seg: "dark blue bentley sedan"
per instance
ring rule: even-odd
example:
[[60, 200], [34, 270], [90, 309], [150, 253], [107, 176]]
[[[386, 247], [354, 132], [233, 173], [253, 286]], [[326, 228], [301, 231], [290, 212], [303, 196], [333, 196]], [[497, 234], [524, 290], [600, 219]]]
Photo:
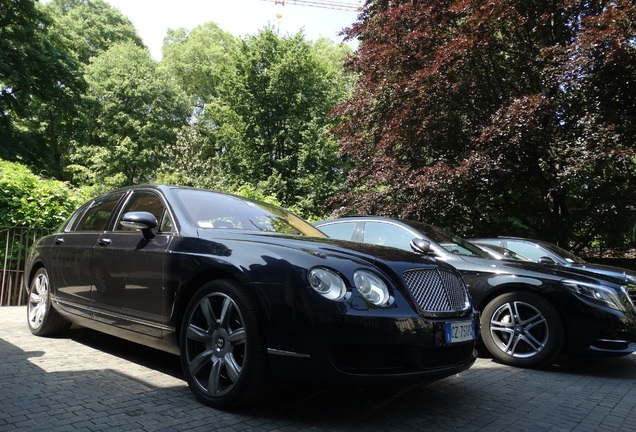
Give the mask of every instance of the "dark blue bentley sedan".
[[148, 185], [117, 190], [88, 201], [55, 233], [39, 240], [29, 253], [26, 283], [28, 294], [28, 325], [35, 336], [59, 334], [75, 323], [180, 355], [184, 375], [195, 396], [212, 407], [227, 408], [249, 403], [266, 392], [272, 377], [344, 385], [404, 383], [443, 378], [468, 369], [476, 360], [475, 341], [479, 333], [479, 319], [460, 274], [450, 266], [426, 257], [359, 243], [329, 239], [311, 225], [282, 208], [240, 197], [198, 189]]

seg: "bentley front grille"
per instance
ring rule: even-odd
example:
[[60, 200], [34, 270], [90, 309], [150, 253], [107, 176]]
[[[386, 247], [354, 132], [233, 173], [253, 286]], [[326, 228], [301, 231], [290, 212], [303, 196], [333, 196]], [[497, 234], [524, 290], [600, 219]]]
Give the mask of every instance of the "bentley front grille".
[[470, 307], [469, 295], [464, 283], [459, 275], [445, 270], [433, 269], [416, 269], [405, 271], [403, 275], [409, 289], [415, 301], [423, 311], [433, 313], [441, 313], [465, 311]]

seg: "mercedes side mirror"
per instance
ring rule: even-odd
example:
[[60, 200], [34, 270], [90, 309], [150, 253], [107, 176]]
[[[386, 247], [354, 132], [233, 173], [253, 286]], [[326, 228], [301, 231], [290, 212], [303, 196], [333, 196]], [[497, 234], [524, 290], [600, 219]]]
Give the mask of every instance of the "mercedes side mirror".
[[556, 264], [556, 261], [555, 261], [551, 258], [547, 256], [542, 256], [544, 257], [540, 257], [537, 262], [543, 264], [549, 264], [553, 265]]
[[411, 240], [410, 245], [411, 249], [416, 253], [426, 255], [430, 253], [430, 242], [426, 240], [418, 238], [415, 238]]

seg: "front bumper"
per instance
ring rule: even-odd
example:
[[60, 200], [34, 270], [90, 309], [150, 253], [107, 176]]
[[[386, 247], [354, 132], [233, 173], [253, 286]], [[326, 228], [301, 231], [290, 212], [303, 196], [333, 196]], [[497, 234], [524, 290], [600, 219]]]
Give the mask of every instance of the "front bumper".
[[566, 305], [564, 319], [564, 324], [566, 328], [566, 350], [568, 354], [595, 357], [615, 357], [628, 355], [636, 351], [636, 309], [621, 311], [589, 301], [581, 297], [572, 295], [573, 298], [561, 303]]
[[447, 344], [445, 336], [445, 323], [453, 320], [472, 321], [476, 339], [479, 333], [479, 315], [473, 312], [469, 316], [444, 320], [431, 320], [424, 318], [388, 318], [348, 317], [336, 325], [312, 331], [308, 340], [312, 342], [301, 350], [269, 350], [270, 367], [275, 376], [305, 382], [319, 382], [323, 384], [407, 384], [444, 378], [466, 370], [473, 365], [477, 357], [474, 340]]

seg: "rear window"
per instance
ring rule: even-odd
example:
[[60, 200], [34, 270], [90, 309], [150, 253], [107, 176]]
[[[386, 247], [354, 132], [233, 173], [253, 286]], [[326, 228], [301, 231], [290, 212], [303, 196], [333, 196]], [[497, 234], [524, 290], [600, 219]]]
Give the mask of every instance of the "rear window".
[[343, 223], [333, 223], [324, 225], [317, 227], [328, 236], [335, 239], [352, 240], [354, 231], [356, 226], [356, 222], [347, 222]]
[[76, 225], [71, 227], [70, 231], [104, 231], [106, 228], [112, 212], [124, 193], [118, 193], [99, 198], [93, 201], [81, 218], [79, 218]]

